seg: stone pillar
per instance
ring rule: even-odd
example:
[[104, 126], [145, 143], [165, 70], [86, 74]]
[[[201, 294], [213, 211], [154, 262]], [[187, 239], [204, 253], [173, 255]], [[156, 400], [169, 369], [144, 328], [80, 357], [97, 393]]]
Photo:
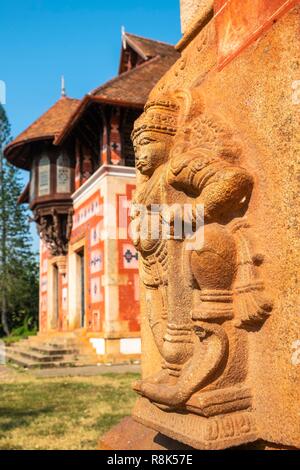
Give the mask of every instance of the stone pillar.
[[78, 266], [77, 255], [75, 251], [69, 248], [68, 261], [68, 313], [69, 327], [70, 331], [80, 328], [80, 313], [78, 310], [78, 305], [80, 301], [78, 298], [79, 283], [77, 278], [78, 274]]
[[119, 316], [119, 284], [118, 261], [117, 227], [116, 197], [115, 188], [112, 188], [110, 184], [110, 177], [108, 175], [103, 181], [103, 193], [105, 194], [103, 234], [104, 238], [105, 262], [105, 273], [102, 279], [102, 284], [105, 290], [105, 312], [104, 333], [106, 338], [114, 338], [120, 334], [121, 326]]
[[199, 14], [208, 8], [211, 8], [213, 4], [213, 0], [180, 0], [181, 20], [181, 28], [183, 35], [187, 31], [189, 23], [192, 23]]
[[[300, 5], [293, 1], [277, 0], [271, 3], [264, 0], [237, 2], [233, 1], [225, 3], [216, 18], [193, 25], [194, 13], [200, 6], [198, 1], [190, 2], [191, 16], [187, 17], [189, 2], [183, 2], [184, 22], [190, 25], [180, 46], [182, 56], [160, 81], [150, 95], [144, 114], [136, 121], [133, 136], [138, 164], [136, 201], [149, 212], [152, 204], [192, 204], [192, 224], [198, 221], [197, 203], [204, 207], [204, 243], [189, 251], [186, 237], [176, 238], [173, 225], [169, 239], [152, 240], [150, 230], [146, 235], [137, 234], [135, 241], [141, 259], [142, 309], [143, 379], [134, 386], [140, 396], [133, 413], [134, 420], [166, 436], [198, 449], [222, 449], [262, 440], [271, 443], [300, 448], [300, 418], [298, 406], [300, 401], [299, 214], [299, 155]], [[133, 213], [136, 227], [143, 222], [141, 209]], [[257, 15], [251, 15], [255, 7]]]
[[55, 258], [55, 260], [59, 273], [59, 274], [64, 275], [67, 273], [67, 257], [65, 256], [59, 256]]

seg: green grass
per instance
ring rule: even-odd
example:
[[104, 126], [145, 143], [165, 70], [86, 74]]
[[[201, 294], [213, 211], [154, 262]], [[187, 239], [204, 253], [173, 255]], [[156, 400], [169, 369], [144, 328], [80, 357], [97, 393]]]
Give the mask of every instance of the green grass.
[[20, 328], [13, 330], [9, 336], [0, 338], [3, 341], [7, 344], [10, 344], [15, 343], [21, 340], [26, 339], [31, 336], [35, 336], [37, 334], [37, 330], [36, 329], [32, 330], [28, 330], [27, 328], [21, 327]]
[[131, 383], [138, 378], [138, 374], [112, 374], [94, 377], [50, 378], [35, 378], [26, 374], [26, 376], [20, 375], [13, 381], [0, 384], [0, 450], [9, 449], [43, 449], [47, 450], [58, 449], [96, 449], [100, 437], [109, 429], [130, 413], [136, 398], [135, 394], [131, 389]]

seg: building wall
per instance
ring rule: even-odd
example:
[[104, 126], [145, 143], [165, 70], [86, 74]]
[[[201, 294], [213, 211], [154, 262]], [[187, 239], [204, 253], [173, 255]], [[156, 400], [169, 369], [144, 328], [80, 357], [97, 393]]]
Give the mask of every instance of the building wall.
[[85, 257], [84, 269], [85, 273], [85, 327], [87, 331], [102, 331], [104, 316], [104, 308], [105, 302], [104, 293], [104, 289], [101, 283], [101, 278], [104, 273], [104, 244], [100, 237], [100, 233], [103, 222], [102, 208], [104, 201], [99, 188], [92, 191], [88, 192], [85, 198], [74, 204], [74, 212], [73, 227], [69, 246], [68, 265], [69, 285], [70, 283], [69, 296], [69, 305], [70, 325], [71, 329], [80, 328], [80, 299], [78, 295], [80, 288], [78, 257], [79, 250], [84, 249]]
[[[128, 229], [130, 221], [129, 214], [129, 207], [135, 187], [135, 169], [125, 167], [103, 166], [82, 185], [73, 195], [74, 208], [73, 225], [69, 246], [69, 251], [65, 261], [65, 273], [58, 273], [55, 267], [60, 265], [60, 259], [51, 257], [45, 244], [41, 241], [40, 260], [40, 332], [84, 330], [100, 354], [106, 354], [109, 341], [113, 342], [113, 354], [123, 353], [132, 354], [139, 352], [140, 321], [138, 259], [137, 252], [129, 237]], [[84, 249], [85, 291], [85, 325], [81, 321], [81, 272], [79, 255]], [[58, 283], [58, 299], [56, 295], [55, 282]]]
[[47, 248], [42, 240], [40, 240], [40, 284], [39, 282], [40, 290], [40, 294], [39, 317], [39, 327], [41, 332], [47, 331], [47, 320], [48, 298], [48, 252]]

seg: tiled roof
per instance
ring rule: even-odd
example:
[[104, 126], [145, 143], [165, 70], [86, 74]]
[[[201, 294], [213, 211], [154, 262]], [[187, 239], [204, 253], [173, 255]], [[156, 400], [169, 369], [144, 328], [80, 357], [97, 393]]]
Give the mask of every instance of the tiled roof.
[[33, 141], [53, 138], [60, 134], [70, 117], [78, 107], [80, 100], [68, 98], [69, 97], [62, 97], [47, 111], [7, 146], [5, 150], [5, 155], [10, 159], [9, 157], [12, 151], [17, 147]]
[[175, 49], [173, 45], [166, 43], [134, 35], [135, 34], [125, 33], [124, 38], [130, 47], [131, 46], [138, 54], [142, 55], [145, 60], [159, 55], [164, 56], [173, 56], [174, 59], [178, 58], [178, 54]]
[[126, 106], [142, 109], [146, 102], [151, 91], [159, 80], [170, 68], [180, 56], [173, 46], [167, 45], [153, 41], [138, 38], [149, 43], [162, 44], [165, 49], [165, 54], [156, 56], [147, 60], [140, 65], [128, 71], [121, 74], [97, 88], [84, 97], [79, 108], [73, 112], [61, 134], [55, 140], [55, 144], [61, 144], [65, 138], [71, 131], [79, 120], [91, 101], [107, 104]]
[[13, 163], [23, 168], [27, 167], [26, 158], [23, 154], [23, 160], [19, 158], [17, 149], [30, 142], [40, 140], [53, 139], [55, 145], [59, 145], [71, 131], [86, 109], [90, 102], [94, 102], [138, 108], [142, 109], [147, 100], [149, 93], [160, 79], [180, 56], [173, 46], [169, 44], [125, 33], [123, 39], [133, 49], [139, 54], [144, 62], [136, 67], [119, 75], [93, 91], [80, 100], [63, 97], [59, 100], [45, 113], [8, 145], [5, 150], [6, 157]]
[[107, 100], [111, 99], [112, 101], [116, 100], [139, 107], [143, 106], [146, 102], [149, 94], [158, 81], [174, 63], [179, 56], [180, 55], [173, 56], [157, 56], [145, 62], [141, 65], [126, 72], [109, 81], [92, 92], [91, 96], [102, 98]]

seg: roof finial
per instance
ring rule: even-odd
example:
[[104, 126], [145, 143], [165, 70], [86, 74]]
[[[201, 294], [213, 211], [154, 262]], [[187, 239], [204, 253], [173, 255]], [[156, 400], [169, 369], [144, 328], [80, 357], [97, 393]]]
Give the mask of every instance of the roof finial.
[[126, 35], [125, 28], [123, 25], [121, 28], [121, 33], [122, 41], [123, 49], [125, 50], [127, 46], [126, 41]]
[[62, 75], [61, 78], [61, 97], [66, 97], [66, 95], [65, 80], [64, 75]]

